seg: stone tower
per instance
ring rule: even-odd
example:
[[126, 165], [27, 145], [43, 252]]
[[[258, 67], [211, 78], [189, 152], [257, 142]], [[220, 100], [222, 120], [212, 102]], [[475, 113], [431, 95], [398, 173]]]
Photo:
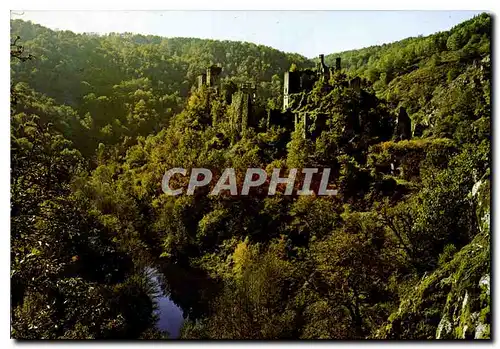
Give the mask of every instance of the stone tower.
[[232, 116], [231, 125], [236, 134], [243, 136], [245, 135], [248, 128], [257, 126], [257, 121], [254, 114], [252, 113], [252, 109], [255, 99], [255, 85], [248, 83], [244, 83], [239, 86], [238, 91], [233, 94], [231, 106], [232, 110]]
[[320, 62], [318, 64], [317, 71], [320, 78], [322, 77], [326, 79], [328, 79], [329, 71], [329, 69], [324, 62], [324, 54], [320, 54], [319, 57]]
[[206, 71], [206, 82], [208, 87], [218, 87], [220, 75], [222, 71], [222, 67], [221, 67], [217, 65], [213, 65], [209, 67], [208, 67]]
[[287, 71], [284, 75], [284, 79], [283, 102], [283, 110], [287, 110], [289, 106], [290, 102], [290, 94], [296, 93], [300, 91], [300, 71]]

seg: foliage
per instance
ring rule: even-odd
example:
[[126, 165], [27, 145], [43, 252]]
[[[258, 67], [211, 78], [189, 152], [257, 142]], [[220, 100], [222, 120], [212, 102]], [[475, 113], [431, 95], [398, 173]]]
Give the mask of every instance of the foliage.
[[[153, 265], [164, 275], [166, 292], [182, 309], [187, 320], [181, 334], [182, 338], [251, 339], [333, 338], [338, 339], [385, 338], [488, 338], [490, 322], [489, 279], [489, 191], [491, 120], [490, 16], [484, 13], [446, 32], [340, 54], [346, 68], [316, 82], [312, 90], [291, 97], [298, 103], [293, 111], [280, 112], [283, 71], [313, 67], [314, 63], [303, 57], [248, 43], [124, 34], [95, 35], [56, 31], [18, 20], [11, 22], [12, 34], [21, 36], [25, 49], [36, 58], [24, 61], [12, 47], [11, 164], [11, 259], [12, 335], [16, 338], [160, 338], [165, 336], [155, 328], [154, 291], [143, 268]], [[268, 195], [266, 186], [252, 188], [249, 196], [209, 195], [211, 186], [197, 188], [194, 195], [167, 196], [161, 189], [162, 176], [168, 168], [210, 168], [216, 180], [224, 168], [234, 168], [240, 189], [247, 168], [283, 169], [314, 167], [331, 169], [331, 186], [339, 191], [335, 197]], [[223, 63], [221, 89], [193, 86], [208, 64]], [[257, 98], [246, 98], [241, 90], [235, 98], [253, 107], [245, 113], [230, 103], [232, 83], [255, 83]], [[398, 108], [405, 106], [413, 125], [413, 139], [398, 141], [395, 132]], [[190, 176], [173, 176], [170, 186], [185, 188]], [[362, 77], [359, 90], [350, 83], [354, 77]], [[288, 122], [297, 117], [295, 128]], [[282, 118], [275, 124], [270, 116]]]

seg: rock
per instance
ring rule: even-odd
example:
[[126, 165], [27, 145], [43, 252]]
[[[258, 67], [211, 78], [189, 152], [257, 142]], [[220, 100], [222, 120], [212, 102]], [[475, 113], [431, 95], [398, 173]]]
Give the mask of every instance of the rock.
[[483, 290], [484, 290], [489, 297], [490, 293], [490, 275], [487, 274], [483, 276], [479, 282], [479, 287]]
[[472, 195], [474, 198], [477, 194], [478, 190], [482, 184], [483, 183], [480, 179], [479, 181], [475, 183], [472, 189]]
[[[450, 334], [452, 330], [452, 325], [450, 321], [448, 320], [446, 316], [444, 316], [441, 320], [438, 326], [436, 333], [436, 339], [441, 339], [443, 333], [446, 335]], [[444, 333], [443, 331], [444, 329]]]
[[490, 228], [489, 222], [490, 216], [490, 181], [486, 175], [473, 186], [470, 196], [476, 203], [476, 215], [478, 223], [481, 227], [480, 231], [471, 242], [454, 254], [452, 259], [439, 267], [417, 283], [413, 290], [400, 305], [399, 309], [390, 315], [388, 322], [383, 325], [377, 333], [377, 338], [388, 339], [486, 339], [490, 337], [490, 324], [491, 320], [490, 301]]
[[[488, 332], [489, 332], [489, 327], [491, 326], [484, 324], [480, 324], [476, 327], [474, 339], [485, 339], [484, 334]], [[487, 338], [490, 336], [488, 335], [489, 336], [485, 338]]]

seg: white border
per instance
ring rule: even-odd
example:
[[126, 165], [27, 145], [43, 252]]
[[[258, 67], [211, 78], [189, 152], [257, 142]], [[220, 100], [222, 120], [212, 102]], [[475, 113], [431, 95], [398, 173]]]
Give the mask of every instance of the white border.
[[[238, 2], [234, 0], [185, 0], [172, 3], [163, 1], [141, 0], [124, 0], [116, 1], [88, 0], [84, 2], [71, 2], [67, 0], [20, 0], [9, 4], [1, 2], [2, 27], [1, 45], [5, 50], [1, 57], [2, 88], [1, 99], [3, 113], [0, 119], [0, 130], [3, 134], [0, 138], [1, 165], [0, 178], [0, 221], [3, 226], [1, 237], [2, 259], [1, 278], [5, 283], [1, 289], [2, 297], [0, 316], [2, 348], [11, 347], [18, 344], [10, 339], [10, 291], [9, 287], [10, 253], [10, 205], [9, 198], [10, 152], [9, 105], [10, 84], [9, 57], [7, 51], [10, 28], [9, 23], [11, 10], [191, 10], [331, 10], [482, 10], [495, 13], [499, 6], [500, 1], [486, 0], [467, 1], [463, 0], [448, 1], [420, 0], [413, 3], [393, 0], [357, 0], [333, 2], [322, 2], [315, 0], [291, 0], [281, 1], [255, 0], [247, 2]], [[204, 343], [196, 342], [175, 344], [173, 343], [161, 343], [161, 345], [216, 345], [263, 346], [284, 347], [300, 345], [334, 345], [341, 348], [356, 346], [398, 346], [402, 345], [415, 346], [423, 342], [356, 342], [310, 342], [298, 344], [290, 343], [268, 343], [256, 342], [250, 343], [232, 342], [226, 343], [214, 342]], [[105, 345], [139, 347], [139, 343], [106, 342]], [[498, 142], [494, 142], [494, 164], [498, 164], [499, 156]], [[69, 348], [80, 343], [65, 342], [57, 346], [61, 348]], [[44, 342], [22, 344], [36, 347], [53, 344]], [[447, 342], [453, 346], [471, 345], [471, 342]], [[494, 316], [492, 335], [498, 334], [496, 316]], [[494, 251], [499, 251], [500, 238], [496, 237], [493, 241], [495, 245]], [[494, 32], [494, 48], [498, 46], [497, 30]], [[493, 87], [494, 102], [498, 101], [498, 91]], [[498, 133], [499, 121], [494, 124], [494, 135]], [[497, 315], [496, 306], [498, 298], [495, 297], [493, 313]], [[424, 344], [432, 347], [441, 344], [434, 342]], [[494, 284], [492, 288], [496, 295], [496, 278], [493, 277]], [[494, 197], [497, 198], [498, 193], [497, 186], [494, 186]], [[495, 107], [492, 119], [496, 119], [497, 111]], [[104, 343], [89, 342], [100, 347]], [[492, 214], [494, 221], [496, 227], [496, 215]], [[494, 80], [497, 76], [495, 68]]]
[[379, 1], [365, 0], [358, 0], [338, 2], [312, 0], [308, 1], [298, 0], [256, 0], [245, 2], [239, 2], [231, 0], [214, 0], [210, 1], [198, 0], [189, 0], [177, 2], [166, 2], [151, 0], [144, 0], [139, 2], [131, 0], [115, 1], [104, 1], [90, 0], [83, 2], [70, 2], [63, 0], [51, 0], [42, 2], [35, 0], [19, 0], [10, 8], [36, 10], [84, 10], [88, 9], [101, 10], [205, 10], [495, 10], [494, 0], [478, 0], [473, 2], [465, 0], [445, 1], [422, 0], [412, 3], [408, 2], [383, 0]]

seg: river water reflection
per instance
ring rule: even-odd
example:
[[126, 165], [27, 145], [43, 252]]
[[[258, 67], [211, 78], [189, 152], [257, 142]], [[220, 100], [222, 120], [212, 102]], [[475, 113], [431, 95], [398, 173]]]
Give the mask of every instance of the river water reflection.
[[154, 268], [146, 268], [146, 272], [150, 279], [153, 283], [155, 288], [155, 301], [157, 305], [157, 309], [156, 313], [158, 316], [158, 320], [156, 325], [160, 330], [169, 332], [169, 338], [175, 339], [179, 337], [181, 328], [184, 321], [182, 310], [165, 294], [158, 271]]

